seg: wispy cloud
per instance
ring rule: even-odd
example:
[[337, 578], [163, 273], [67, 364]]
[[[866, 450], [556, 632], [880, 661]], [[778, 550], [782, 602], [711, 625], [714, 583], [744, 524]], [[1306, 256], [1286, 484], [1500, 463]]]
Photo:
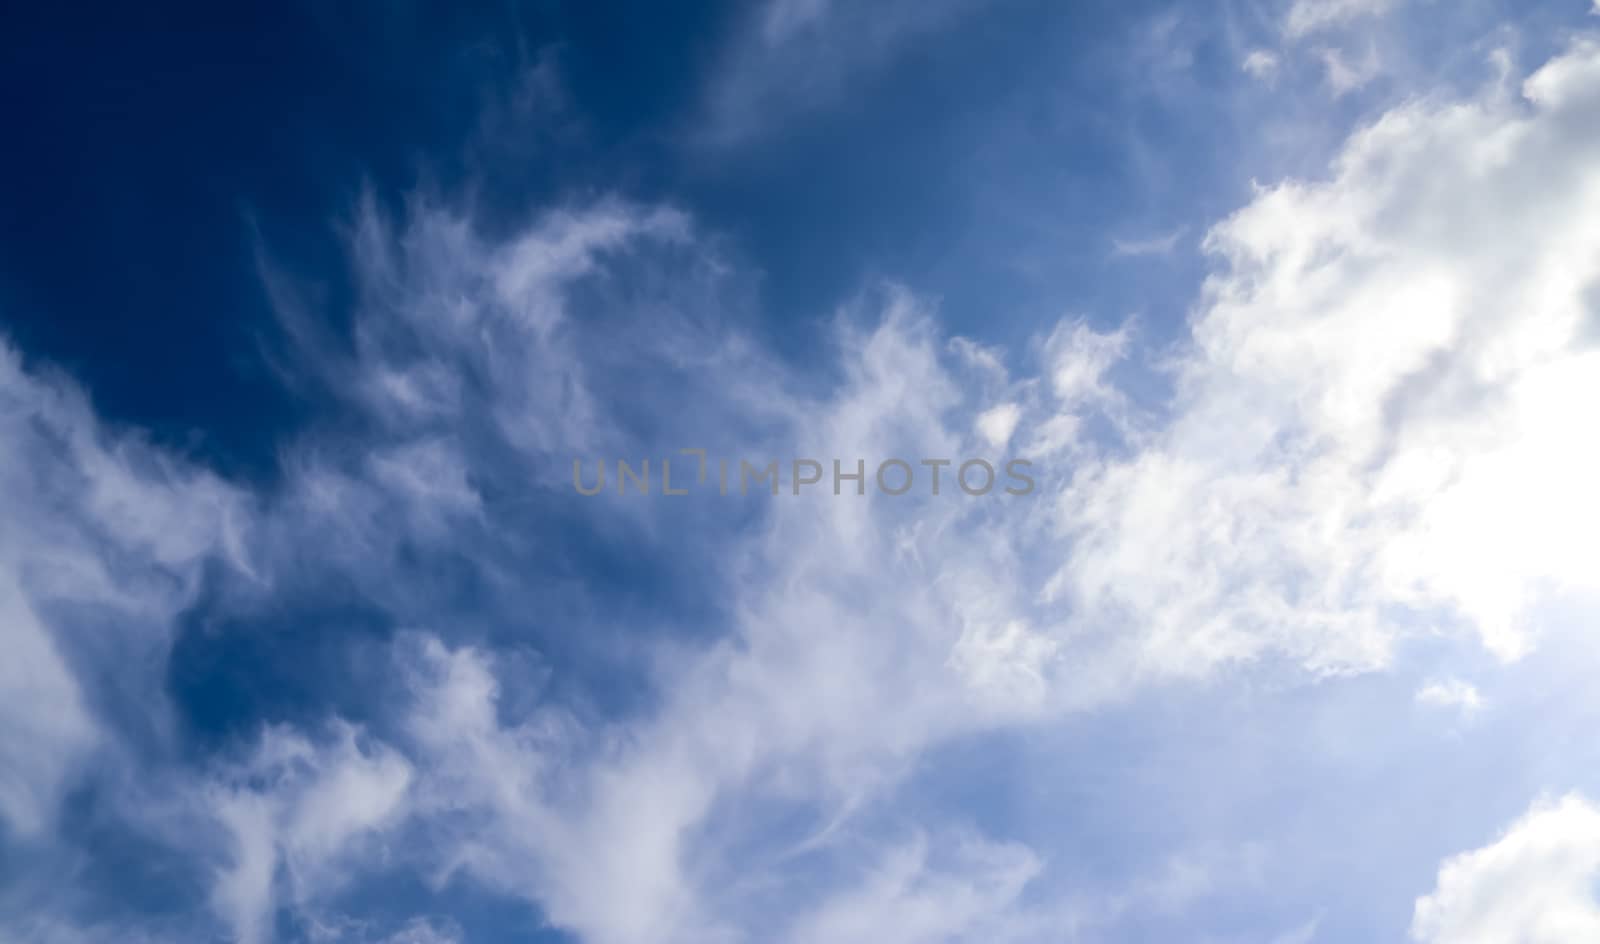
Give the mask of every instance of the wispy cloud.
[[1283, 28], [1286, 35], [1291, 38], [1299, 38], [1365, 18], [1375, 17], [1384, 14], [1397, 4], [1398, 0], [1295, 0], [1288, 9]]
[[1281, 64], [1281, 59], [1277, 54], [1265, 49], [1254, 49], [1247, 54], [1241, 66], [1244, 71], [1256, 79], [1263, 81], [1270, 81], [1276, 76]]
[[1186, 228], [1180, 227], [1170, 232], [1140, 239], [1113, 239], [1113, 250], [1116, 255], [1133, 257], [1169, 255], [1175, 251], [1186, 232]]
[[707, 87], [701, 119], [691, 133], [695, 143], [717, 147], [742, 143], [788, 120], [803, 118], [807, 112], [835, 103], [854, 83], [866, 81], [918, 38], [949, 25], [978, 8], [981, 0], [931, 0], [921, 3], [897, 0], [867, 6], [834, 3], [829, 0], [771, 0], [752, 11], [744, 28], [736, 31]]
[[1475, 686], [1462, 680], [1452, 678], [1428, 683], [1417, 691], [1415, 698], [1419, 704], [1458, 711], [1462, 716], [1469, 719], [1484, 708], [1484, 699]]
[[[182, 797], [189, 812], [149, 812], [145, 832], [204, 861], [214, 932], [265, 943], [280, 911], [338, 926], [338, 891], [380, 863], [533, 903], [550, 922], [598, 944], [724, 940], [1052, 940], [1064, 917], [1028, 897], [1052, 876], [1051, 849], [893, 802], [920, 764], [949, 744], [1121, 704], [1150, 691], [1247, 672], [1285, 683], [1384, 670], [1421, 626], [1510, 663], [1538, 646], [1529, 607], [1595, 585], [1600, 452], [1584, 431], [1600, 391], [1591, 309], [1600, 274], [1600, 133], [1589, 118], [1600, 77], [1600, 47], [1580, 42], [1530, 77], [1520, 102], [1499, 94], [1405, 103], [1352, 136], [1323, 177], [1265, 186], [1204, 238], [1212, 267], [1183, 340], [1151, 352], [1134, 332], [1068, 318], [1008, 352], [949, 336], [929, 299], [893, 283], [863, 292], [833, 320], [822, 364], [794, 365], [742, 333], [723, 292], [729, 270], [683, 211], [603, 199], [551, 209], [510, 232], [481, 227], [468, 212], [420, 199], [399, 219], [364, 203], [349, 234], [356, 303], [348, 346], [299, 330], [291, 275], [263, 265], [302, 384], [325, 393], [330, 419], [284, 447], [283, 481], [269, 494], [252, 495], [100, 422], [72, 384], [27, 371], [8, 348], [0, 366], [8, 529], [0, 540], [0, 615], [14, 660], [0, 671], [0, 808], [10, 829], [47, 842], [61, 798], [119, 735], [114, 711], [83, 683], [84, 666], [137, 666], [151, 706], [164, 703], [159, 672], [179, 618], [205, 585], [235, 614], [331, 581], [361, 599], [392, 632], [365, 652], [386, 659], [367, 722], [263, 723], [233, 758], [123, 775]], [[579, 501], [566, 490], [570, 458], [605, 451], [655, 455], [687, 445], [742, 454], [967, 456], [1025, 449], [1041, 473], [1037, 502], [802, 494], [716, 516], [691, 501]], [[1583, 929], [1589, 809], [1575, 799], [1527, 818], [1498, 844], [1447, 865], [1414, 925], [1423, 940], [1451, 941], [1464, 913], [1526, 917], [1517, 901], [1549, 902]], [[600, 569], [571, 576], [594, 548], [681, 566], [716, 606], [692, 613], [696, 633], [675, 632], [668, 603], [629, 608]], [[1259, 863], [1249, 849], [1221, 861], [1187, 857], [1080, 915], [1109, 925], [1140, 908], [1181, 910]], [[638, 699], [604, 712], [578, 681], [554, 686], [542, 658], [592, 659]], [[837, 10], [794, 3], [762, 19], [762, 43], [799, 43]], [[1160, 373], [1176, 392], [1156, 408], [1124, 381], [1132, 366]], [[426, 921], [381, 932], [395, 942], [457, 936]], [[1509, 860], [1532, 899], [1495, 896]], [[122, 637], [84, 644], [108, 612]]]
[[1323, 64], [1326, 84], [1335, 97], [1341, 96], [1364, 87], [1381, 73], [1381, 66], [1375, 46], [1368, 45], [1359, 58], [1352, 58], [1349, 52], [1340, 49], [1326, 48], [1318, 50], [1317, 54]]
[[[104, 694], [86, 690], [79, 673], [162, 663], [170, 643], [171, 621], [194, 597], [205, 561], [216, 554], [248, 572], [243, 530], [248, 527], [249, 503], [245, 497], [212, 476], [129, 433], [99, 423], [87, 399], [66, 378], [30, 373], [10, 344], [0, 341], [0, 480], [6, 526], [0, 533], [0, 625], [8, 657], [0, 661], [0, 820], [25, 837], [50, 830], [59, 800], [91, 753], [104, 744], [103, 713], [156, 711], [143, 701], [156, 693], [160, 677], [124, 675], [130, 704], [105, 704]], [[119, 627], [115, 639], [98, 639], [101, 618]]]

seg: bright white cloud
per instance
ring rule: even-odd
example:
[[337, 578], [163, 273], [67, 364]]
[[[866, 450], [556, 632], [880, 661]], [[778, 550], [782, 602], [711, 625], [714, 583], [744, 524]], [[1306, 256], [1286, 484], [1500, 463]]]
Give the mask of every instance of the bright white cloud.
[[1008, 444], [1021, 417], [1021, 410], [1015, 403], [1005, 403], [992, 408], [979, 415], [976, 428], [983, 439], [996, 449], [1004, 448]]
[[1593, 891], [1600, 874], [1600, 812], [1581, 796], [1570, 795], [1558, 801], [1538, 803], [1491, 845], [1450, 858], [1441, 865], [1435, 891], [1417, 900], [1411, 935], [1422, 944], [1559, 944], [1600, 939], [1600, 906]]
[[1532, 643], [1522, 613], [1537, 588], [1591, 587], [1600, 509], [1591, 481], [1600, 473], [1600, 451], [1582, 429], [1581, 405], [1600, 398], [1600, 353], [1592, 343], [1593, 291], [1600, 278], [1599, 137], [1581, 113], [1599, 85], [1597, 48], [1582, 43], [1529, 78], [1524, 103], [1496, 96], [1449, 106], [1418, 104], [1398, 108], [1352, 138], [1327, 182], [1272, 186], [1210, 234], [1207, 245], [1221, 263], [1193, 326], [1194, 350], [1175, 365], [1178, 409], [1163, 429], [1135, 440], [1133, 454], [1086, 469], [1059, 504], [1071, 549], [1050, 590], [1081, 620], [1145, 630], [1120, 637], [1146, 671], [1187, 674], [1277, 649], [1318, 672], [1382, 667], [1407, 624], [1398, 610], [1459, 615], [1497, 655], [1514, 659]]
[[1484, 700], [1476, 687], [1462, 680], [1452, 678], [1427, 683], [1416, 692], [1415, 699], [1419, 704], [1455, 710], [1464, 717], [1471, 718], [1484, 708]]
[[1106, 375], [1111, 367], [1125, 356], [1130, 336], [1126, 329], [1113, 332], [1098, 332], [1082, 321], [1059, 324], [1044, 344], [1050, 383], [1064, 414], [1106, 408], [1120, 398], [1120, 394], [1109, 382]]

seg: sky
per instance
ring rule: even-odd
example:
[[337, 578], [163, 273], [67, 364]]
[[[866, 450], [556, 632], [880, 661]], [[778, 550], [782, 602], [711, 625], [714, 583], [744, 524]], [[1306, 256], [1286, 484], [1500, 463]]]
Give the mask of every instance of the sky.
[[4, 944], [934, 944], [1577, 944], [1600, 940], [1600, 492], [1600, 5], [1586, 0], [1083, 0], [757, 0], [742, 4], [294, 3], [20, 8], [1, 13], [0, 307], [0, 941]]

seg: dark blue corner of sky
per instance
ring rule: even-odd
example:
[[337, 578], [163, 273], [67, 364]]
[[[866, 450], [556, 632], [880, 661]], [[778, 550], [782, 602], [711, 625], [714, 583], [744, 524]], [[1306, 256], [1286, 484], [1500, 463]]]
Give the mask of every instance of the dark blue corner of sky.
[[[396, 213], [418, 191], [453, 200], [471, 192], [478, 226], [515, 225], [551, 203], [608, 193], [684, 206], [760, 278], [763, 330], [779, 339], [877, 278], [907, 279], [945, 301], [952, 326], [1015, 342], [1004, 315], [1019, 303], [1052, 310], [1016, 311], [1012, 324], [1039, 323], [1076, 306], [1121, 319], [1103, 251], [1108, 231], [1170, 226], [1196, 207], [1165, 207], [1124, 158], [1129, 129], [1096, 124], [1092, 104], [1129, 110], [1115, 78], [1085, 83], [1125, 25], [1151, 5], [1082, 4], [1070, 14], [1018, 0], [932, 35], [846, 83], [829, 108], [795, 109], [754, 140], [717, 152], [686, 143], [747, 12], [722, 4], [254, 4], [13, 6], [0, 27], [0, 88], [5, 89], [5, 146], [0, 149], [0, 323], [28, 356], [62, 365], [89, 389], [102, 416], [135, 424], [233, 478], [271, 481], [278, 444], [315, 410], [283, 388], [263, 354], [275, 331], [257, 265], [262, 254], [295, 278], [314, 312], [336, 330], [347, 321], [351, 297], [339, 228], [366, 187]], [[1203, 116], [1135, 103], [1147, 136], [1215, 136]], [[1009, 259], [1006, 248], [1044, 244], [1054, 255]], [[529, 89], [542, 64], [554, 78], [551, 89]]]
[[[469, 147], [475, 134], [497, 109], [509, 108], [519, 82], [546, 48], [558, 49], [566, 81], [583, 83], [585, 136], [619, 140], [685, 93], [698, 36], [715, 9], [643, 4], [605, 16], [585, 5], [486, 5], [461, 13], [452, 5], [244, 4], [169, 5], [14, 5], [0, 27], [0, 83], [6, 102], [0, 164], [0, 321], [28, 354], [62, 364], [92, 390], [98, 409], [112, 419], [134, 421], [240, 476], [268, 475], [275, 436], [295, 423], [299, 412], [266, 367], [259, 346], [272, 327], [256, 267], [257, 247], [315, 285], [319, 311], [336, 323], [346, 299], [337, 224], [367, 185], [391, 202], [429, 179], [448, 189], [469, 174], [505, 191], [501, 205], [532, 202], [602, 169], [578, 140], [549, 135], [496, 168]], [[569, 154], [542, 146], [558, 139]]]

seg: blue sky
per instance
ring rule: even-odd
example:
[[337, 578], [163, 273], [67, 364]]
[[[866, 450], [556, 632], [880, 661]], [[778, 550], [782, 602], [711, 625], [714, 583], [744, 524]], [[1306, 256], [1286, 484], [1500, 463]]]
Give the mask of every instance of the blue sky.
[[[460, 944], [467, 942], [1085, 942], [1555, 944], [1600, 940], [1600, 746], [1595, 745], [1600, 482], [1600, 8], [1579, 0], [1226, 0], [1217, 4], [775, 0], [748, 3], [13, 10], [0, 30], [7, 110], [0, 243], [0, 941]], [[671, 461], [676, 484], [696, 467], [686, 451], [784, 469], [781, 494], [579, 494], [572, 466]], [[932, 493], [923, 459], [1031, 461], [1028, 495]], [[790, 488], [800, 458], [867, 468], [866, 489]], [[909, 494], [887, 496], [869, 477], [889, 457], [916, 467]]]

